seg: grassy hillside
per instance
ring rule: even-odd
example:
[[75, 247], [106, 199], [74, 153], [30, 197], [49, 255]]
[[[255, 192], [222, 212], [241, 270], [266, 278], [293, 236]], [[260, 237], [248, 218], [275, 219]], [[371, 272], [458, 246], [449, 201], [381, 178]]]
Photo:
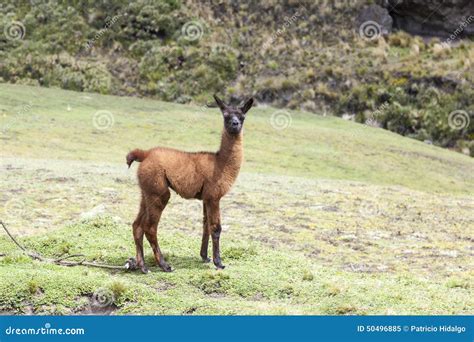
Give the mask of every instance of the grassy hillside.
[[[28, 313], [241, 314], [472, 314], [473, 296], [472, 232], [474, 227], [474, 161], [468, 157], [377, 129], [335, 118], [294, 111], [282, 112], [272, 108], [256, 107], [249, 113], [245, 128], [245, 163], [235, 187], [223, 200], [223, 262], [229, 267], [217, 272], [212, 265], [200, 264], [201, 204], [197, 201], [186, 201], [173, 195], [160, 223], [159, 236], [161, 247], [175, 271], [167, 275], [154, 266], [150, 275], [47, 265], [22, 257], [5, 236], [0, 240], [0, 278], [0, 310], [4, 312]], [[25, 245], [47, 256], [82, 253], [89, 260], [120, 265], [134, 253], [130, 225], [137, 211], [139, 195], [135, 177], [136, 166], [127, 170], [124, 156], [130, 148], [162, 145], [192, 150], [217, 150], [222, 122], [217, 110], [142, 99], [109, 96], [24, 86], [0, 84], [1, 169], [0, 186], [0, 217]], [[151, 250], [146, 246], [147, 264], [152, 267]]]
[[[90, 94], [23, 86], [0, 84], [0, 109], [3, 123], [7, 128], [2, 140], [6, 155], [15, 155], [21, 157], [42, 157], [54, 159], [75, 159], [97, 161], [108, 163], [123, 163], [125, 154], [131, 149], [138, 146], [145, 148], [160, 145], [196, 150], [218, 150], [222, 121], [217, 109], [210, 110], [203, 107], [187, 106], [141, 99]], [[252, 112], [245, 128], [246, 162], [242, 172], [253, 172], [322, 178], [363, 181], [380, 184], [402, 185], [409, 188], [434, 192], [468, 193], [474, 185], [473, 161], [445, 150], [419, 142], [402, 138], [395, 134], [365, 125], [351, 123], [334, 117], [326, 117], [295, 111], [282, 111], [270, 108], [259, 108]], [[102, 125], [111, 128], [96, 129]]]

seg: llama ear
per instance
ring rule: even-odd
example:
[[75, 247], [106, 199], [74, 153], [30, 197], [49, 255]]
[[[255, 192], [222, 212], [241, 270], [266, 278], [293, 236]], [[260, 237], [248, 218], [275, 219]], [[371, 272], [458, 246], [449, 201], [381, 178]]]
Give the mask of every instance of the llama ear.
[[217, 104], [221, 110], [222, 111], [223, 111], [227, 108], [223, 101], [215, 94], [213, 96]]
[[255, 99], [251, 98], [241, 107], [241, 109], [244, 114], [248, 112], [252, 106], [254, 101], [254, 100]]

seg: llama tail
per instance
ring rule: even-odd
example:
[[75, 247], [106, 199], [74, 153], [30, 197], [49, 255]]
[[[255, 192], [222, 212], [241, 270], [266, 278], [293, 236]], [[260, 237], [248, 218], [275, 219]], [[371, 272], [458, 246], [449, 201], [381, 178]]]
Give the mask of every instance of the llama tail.
[[126, 161], [129, 168], [130, 168], [131, 164], [135, 161], [141, 162], [146, 159], [149, 153], [149, 151], [145, 151], [140, 149], [134, 149], [134, 150], [128, 153], [126, 157]]

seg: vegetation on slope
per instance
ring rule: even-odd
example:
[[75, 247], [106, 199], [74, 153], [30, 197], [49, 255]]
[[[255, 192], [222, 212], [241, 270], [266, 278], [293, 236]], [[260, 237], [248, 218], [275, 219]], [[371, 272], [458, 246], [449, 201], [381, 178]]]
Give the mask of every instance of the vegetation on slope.
[[458, 129], [453, 128], [451, 113], [463, 110], [463, 119], [472, 117], [474, 42], [467, 40], [450, 48], [444, 48], [439, 39], [425, 40], [400, 32], [368, 41], [360, 36], [355, 14], [370, 1], [331, 2], [319, 1], [260, 1], [232, 2], [161, 0], [157, 1], [111, 2], [36, 0], [32, 2], [7, 0], [0, 9], [0, 21], [6, 29], [19, 22], [24, 28], [22, 39], [11, 39], [0, 35], [0, 81], [36, 85], [107, 94], [138, 95], [174, 102], [204, 104], [211, 93], [224, 91], [236, 101], [249, 94], [255, 95], [259, 102], [275, 106], [321, 113], [354, 115], [358, 122], [370, 122], [397, 133], [474, 154], [474, 119]]

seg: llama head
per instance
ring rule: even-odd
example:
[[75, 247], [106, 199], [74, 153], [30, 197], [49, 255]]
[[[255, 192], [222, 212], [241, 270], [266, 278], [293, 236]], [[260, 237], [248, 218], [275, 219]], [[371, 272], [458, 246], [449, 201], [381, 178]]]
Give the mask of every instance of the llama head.
[[253, 98], [248, 99], [243, 106], [239, 107], [229, 106], [224, 103], [217, 95], [214, 95], [214, 98], [221, 111], [223, 115], [224, 121], [224, 127], [228, 133], [232, 135], [236, 135], [240, 133], [242, 129], [246, 114], [252, 106], [254, 101]]

